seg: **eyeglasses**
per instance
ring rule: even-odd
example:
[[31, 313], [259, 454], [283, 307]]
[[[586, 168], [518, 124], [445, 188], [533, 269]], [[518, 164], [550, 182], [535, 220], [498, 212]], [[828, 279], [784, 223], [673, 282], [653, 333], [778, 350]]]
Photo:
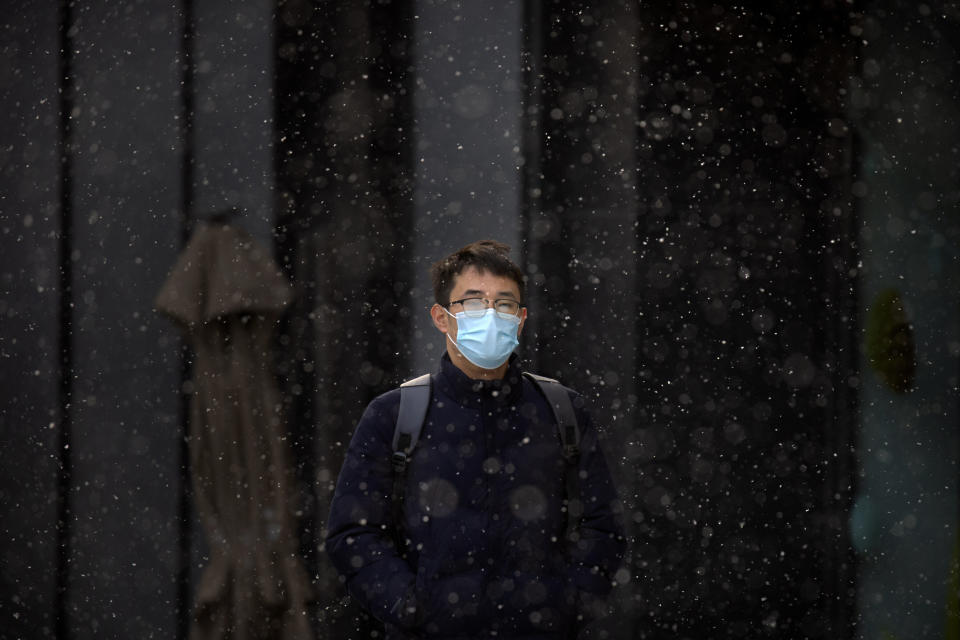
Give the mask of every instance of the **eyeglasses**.
[[451, 301], [449, 306], [456, 304], [461, 304], [464, 312], [468, 317], [479, 317], [483, 316], [492, 303], [492, 308], [500, 315], [505, 317], [517, 315], [521, 306], [518, 301], [511, 299], [497, 299], [492, 301], [481, 298], [466, 298], [458, 300]]

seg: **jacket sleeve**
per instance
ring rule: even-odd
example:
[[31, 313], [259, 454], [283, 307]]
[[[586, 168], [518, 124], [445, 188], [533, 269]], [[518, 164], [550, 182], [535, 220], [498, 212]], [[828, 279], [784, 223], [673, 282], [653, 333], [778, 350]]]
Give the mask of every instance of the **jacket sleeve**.
[[580, 495], [579, 504], [570, 505], [574, 514], [580, 509], [579, 528], [569, 537], [568, 552], [572, 580], [577, 589], [591, 594], [602, 595], [611, 591], [613, 577], [624, 555], [626, 544], [624, 534], [621, 504], [589, 412], [583, 406], [583, 398], [575, 394], [573, 399], [581, 434], [577, 481]]
[[415, 575], [396, 547], [392, 508], [393, 472], [391, 460], [393, 427], [395, 423], [400, 392], [391, 392], [374, 400], [367, 408], [360, 420], [347, 451], [342, 469], [339, 475], [327, 524], [326, 550], [338, 572], [345, 578], [348, 591], [369, 612], [383, 622], [405, 628], [415, 625]]

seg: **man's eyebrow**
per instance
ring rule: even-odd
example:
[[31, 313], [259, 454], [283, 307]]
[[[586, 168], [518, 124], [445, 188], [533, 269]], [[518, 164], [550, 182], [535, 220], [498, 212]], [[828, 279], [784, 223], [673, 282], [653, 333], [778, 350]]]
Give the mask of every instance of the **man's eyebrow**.
[[[485, 295], [483, 291], [474, 289], [470, 289], [462, 293], [461, 296], [462, 298], [471, 297], [481, 297]], [[504, 290], [496, 293], [497, 299], [504, 298], [508, 298], [517, 299], [514, 293], [508, 290]]]

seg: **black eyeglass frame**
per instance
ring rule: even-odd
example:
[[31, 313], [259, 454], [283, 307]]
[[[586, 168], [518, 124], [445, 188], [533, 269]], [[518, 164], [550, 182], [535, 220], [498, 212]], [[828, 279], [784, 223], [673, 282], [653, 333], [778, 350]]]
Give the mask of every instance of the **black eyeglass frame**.
[[[468, 300], [480, 300], [484, 302], [484, 314], [487, 309], [494, 309], [499, 315], [515, 317], [520, 315], [520, 310], [524, 308], [522, 302], [512, 298], [500, 298], [492, 300], [479, 297], [473, 296], [451, 301], [447, 306], [449, 307], [455, 304], [462, 304]], [[497, 303], [503, 302], [517, 305], [517, 310], [512, 313], [505, 313], [497, 310]], [[464, 306], [464, 313], [470, 313]]]

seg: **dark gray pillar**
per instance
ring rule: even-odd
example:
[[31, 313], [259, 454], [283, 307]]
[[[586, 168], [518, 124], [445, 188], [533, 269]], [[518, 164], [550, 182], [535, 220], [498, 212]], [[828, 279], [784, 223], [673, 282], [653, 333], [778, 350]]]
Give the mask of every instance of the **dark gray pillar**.
[[[532, 69], [527, 76], [531, 102], [525, 114], [529, 135], [536, 138], [528, 146], [525, 198], [528, 218], [530, 298], [539, 315], [531, 319], [536, 349], [530, 356], [540, 374], [557, 377], [584, 395], [598, 425], [609, 462], [624, 501], [630, 505], [636, 478], [630, 460], [623, 455], [636, 427], [638, 317], [643, 301], [637, 296], [636, 249], [638, 168], [637, 157], [637, 88], [640, 60], [637, 46], [638, 12], [632, 2], [606, 2], [592, 6], [589, 11], [571, 12], [558, 5], [543, 7], [530, 1], [528, 11], [528, 45]], [[611, 577], [618, 584], [610, 599], [613, 604], [630, 609], [634, 585], [626, 566]], [[627, 637], [632, 631], [619, 614], [604, 623], [608, 632]], [[628, 515], [625, 519], [629, 535], [633, 523]]]
[[230, 207], [238, 207], [244, 211], [239, 224], [268, 244], [272, 238], [274, 214], [273, 184], [274, 180], [272, 141], [273, 129], [273, 16], [274, 4], [271, 0], [237, 3], [221, 1], [195, 3], [194, 98], [195, 110], [193, 116], [195, 155], [194, 173], [195, 195], [194, 210], [199, 215]]
[[355, 4], [326, 0], [311, 3], [283, 0], [278, 2], [276, 27], [277, 61], [277, 187], [279, 194], [277, 241], [281, 262], [294, 284], [297, 297], [279, 337], [285, 353], [284, 392], [298, 474], [307, 492], [302, 514], [304, 562], [316, 579], [318, 632], [321, 637], [367, 637], [378, 626], [356, 605], [343, 608], [343, 587], [324, 553], [325, 521], [346, 446], [365, 405], [375, 396], [395, 386], [407, 366], [411, 239], [411, 87], [410, 34], [414, 20], [410, 2]]
[[153, 300], [179, 250], [180, 148], [179, 53], [181, 26], [176, 6], [156, 0], [131, 5], [80, 3], [74, 5], [74, 158], [73, 228], [64, 230], [73, 237], [73, 361], [76, 376], [71, 410], [73, 470], [71, 493], [73, 513], [68, 599], [70, 632], [76, 638], [173, 636], [177, 626], [178, 502], [181, 485], [178, 414], [180, 375], [178, 339], [169, 321], [153, 312]]
[[47, 5], [22, 4], [6, 14], [0, 42], [0, 107], [6, 123], [0, 130], [0, 351], [0, 448], [4, 460], [0, 467], [0, 609], [0, 626], [8, 637], [53, 637], [56, 604], [57, 524], [59, 331], [58, 218], [58, 40], [57, 12]]
[[471, 241], [491, 238], [514, 246], [514, 259], [522, 264], [520, 201], [520, 156], [522, 5], [518, 0], [488, 4], [475, 2], [450, 3], [425, 0], [415, 3], [415, 20], [414, 164], [416, 175], [414, 192], [415, 276], [411, 304], [413, 323], [411, 374], [434, 370], [445, 346], [442, 337], [431, 324], [427, 310], [433, 302], [428, 265]]
[[856, 406], [849, 382], [856, 372], [849, 356], [857, 347], [853, 237], [856, 221], [851, 194], [852, 140], [843, 134], [847, 79], [858, 51], [846, 8], [768, 6], [761, 12], [663, 2], [639, 4], [638, 156], [641, 198], [637, 232], [637, 426], [624, 452], [637, 471], [631, 503], [634, 524], [635, 634], [704, 637], [723, 629], [726, 634], [745, 637], [762, 633], [780, 637], [843, 638], [849, 633], [849, 557], [842, 514], [850, 493], [849, 461]]
[[530, 209], [536, 266], [552, 321], [538, 326], [540, 371], [574, 381], [574, 386], [598, 400], [599, 414], [618, 424], [612, 446], [633, 533], [626, 615], [611, 620], [609, 631], [634, 636], [708, 636], [720, 627], [737, 636], [754, 629], [810, 637], [839, 637], [845, 628], [846, 578], [841, 518], [853, 411], [846, 393], [856, 335], [851, 309], [849, 230], [853, 226], [849, 192], [850, 142], [824, 126], [841, 115], [846, 73], [855, 50], [843, 13], [831, 9], [742, 12], [715, 6], [706, 11], [685, 3], [634, 3], [611, 1], [573, 12], [559, 2], [541, 8], [542, 54], [539, 175], [528, 176], [540, 203]]

